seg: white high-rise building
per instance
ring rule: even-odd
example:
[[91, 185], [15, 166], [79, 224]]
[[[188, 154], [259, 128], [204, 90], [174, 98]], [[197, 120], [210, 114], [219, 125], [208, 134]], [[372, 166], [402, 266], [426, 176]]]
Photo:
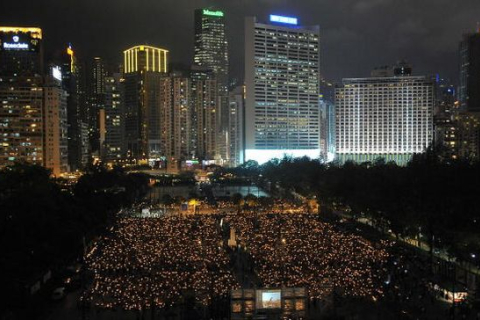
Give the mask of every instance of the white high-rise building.
[[306, 156], [317, 159], [320, 154], [319, 106], [319, 69], [320, 65], [319, 50], [319, 27], [299, 27], [297, 18], [271, 15], [269, 23], [260, 23], [253, 17], [246, 18], [245, 35], [245, 74], [246, 96], [245, 119], [245, 161], [253, 160], [263, 163], [273, 158], [280, 158], [285, 155], [297, 157]]
[[424, 77], [414, 76], [388, 76], [384, 77], [358, 78], [343, 79], [343, 86], [336, 89], [336, 154], [340, 163], [350, 160], [357, 162], [373, 161], [379, 158], [383, 158], [387, 161], [393, 161], [401, 165], [406, 164], [411, 158], [413, 154], [424, 152], [433, 141], [433, 123], [434, 89], [432, 81]]

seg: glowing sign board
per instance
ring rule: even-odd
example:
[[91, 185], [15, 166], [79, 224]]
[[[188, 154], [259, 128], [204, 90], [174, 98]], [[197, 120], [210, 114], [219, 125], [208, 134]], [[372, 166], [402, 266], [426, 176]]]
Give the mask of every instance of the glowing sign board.
[[284, 24], [297, 25], [298, 23], [298, 19], [295, 17], [291, 17], [275, 15], [270, 15], [270, 21]]
[[62, 74], [61, 70], [59, 66], [55, 66], [53, 67], [52, 68], [52, 76], [56, 79], [60, 81], [62, 80]]
[[10, 43], [4, 42], [3, 44], [3, 48], [5, 49], [22, 50], [28, 50], [29, 48], [28, 44], [26, 43]]
[[224, 15], [225, 14], [221, 11], [212, 11], [207, 9], [203, 9], [203, 15], [218, 17], [223, 17]]
[[22, 51], [39, 52], [41, 39], [41, 30], [37, 28], [28, 28], [6, 27], [0, 27], [0, 50], [7, 51]]

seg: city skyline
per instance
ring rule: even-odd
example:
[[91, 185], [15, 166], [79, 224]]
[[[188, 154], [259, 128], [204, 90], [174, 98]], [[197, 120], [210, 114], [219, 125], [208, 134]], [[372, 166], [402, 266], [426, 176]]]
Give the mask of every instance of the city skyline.
[[31, 2], [21, 0], [0, 4], [0, 275], [4, 295], [0, 307], [0, 320], [41, 320], [88, 319], [92, 320], [287, 319], [371, 320], [375, 319], [480, 320], [480, 244], [478, 198], [480, 191], [480, 36], [480, 1], [412, 0], [216, 0], [98, 1], [50, 0]]
[[[243, 21], [246, 16], [266, 17], [271, 13], [298, 16], [300, 25], [320, 25], [320, 35], [322, 42], [320, 49], [322, 59], [321, 76], [339, 82], [341, 78], [367, 76], [372, 68], [402, 59], [409, 60], [417, 74], [439, 74], [453, 82], [458, 83], [458, 42], [464, 33], [474, 31], [478, 18], [474, 14], [480, 10], [480, 4], [473, 1], [452, 2], [444, 1], [431, 1], [395, 3], [390, 0], [341, 1], [341, 3], [304, 1], [242, 1], [227, 3], [216, 1], [158, 3], [149, 1], [129, 7], [129, 3], [105, 1], [100, 4], [89, 1], [73, 4], [50, 0], [48, 4], [28, 3], [29, 11], [22, 10], [27, 1], [0, 4], [0, 19], [4, 25], [28, 25], [41, 27], [47, 40], [45, 44], [45, 57], [47, 61], [60, 55], [66, 43], [71, 42], [81, 57], [99, 56], [115, 64], [122, 63], [121, 51], [140, 42], [170, 49], [172, 62], [190, 65], [193, 60], [194, 9], [210, 7], [225, 11], [227, 26], [227, 38], [231, 44], [229, 50], [231, 61], [230, 73], [232, 78], [243, 79]], [[168, 32], [174, 26], [177, 32]], [[118, 34], [122, 36], [105, 36], [109, 34]], [[111, 12], [107, 16], [102, 12]], [[9, 16], [2, 16], [7, 11]]]

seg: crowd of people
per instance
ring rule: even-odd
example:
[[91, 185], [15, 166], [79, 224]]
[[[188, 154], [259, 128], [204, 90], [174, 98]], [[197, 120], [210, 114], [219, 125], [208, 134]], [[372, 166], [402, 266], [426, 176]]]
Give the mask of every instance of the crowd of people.
[[236, 242], [243, 252], [248, 255], [254, 277], [259, 282], [252, 284], [261, 287], [306, 287], [311, 299], [324, 299], [334, 291], [344, 296], [377, 298], [383, 295], [383, 283], [386, 279], [389, 242], [381, 241], [374, 245], [362, 237], [337, 230], [331, 225], [320, 221], [317, 215], [305, 214], [279, 214], [210, 215], [166, 216], [158, 218], [120, 218], [111, 232], [100, 240], [85, 258], [87, 270], [93, 275], [93, 281], [82, 297], [85, 301], [102, 308], [120, 308], [126, 310], [142, 310], [154, 306], [160, 308], [173, 305], [190, 292], [194, 295], [197, 301], [206, 305], [215, 300], [228, 298], [231, 291], [240, 287], [232, 259], [232, 253], [227, 244], [230, 228], [235, 229]]
[[310, 298], [323, 299], [333, 291], [344, 296], [377, 298], [383, 295], [383, 283], [387, 276], [386, 264], [388, 259], [387, 249], [391, 245], [385, 241], [381, 241], [375, 245], [360, 236], [345, 233], [335, 229], [330, 225], [320, 221], [317, 215], [303, 214], [269, 214], [256, 216], [240, 215], [230, 216], [224, 221], [236, 230], [238, 244], [247, 251], [252, 258], [256, 274], [263, 287], [306, 287], [309, 291]]
[[214, 298], [227, 297], [232, 289], [238, 288], [238, 284], [229, 266], [229, 259], [222, 244], [222, 237], [218, 229], [217, 219], [212, 216], [193, 216], [189, 217], [170, 216], [154, 219], [128, 218], [120, 219], [110, 234], [101, 239], [85, 258], [87, 270], [93, 274], [93, 283], [83, 294], [83, 300], [102, 308], [121, 308], [127, 310], [138, 310], [147, 309], [153, 306], [161, 308], [167, 305], [172, 305], [188, 292], [192, 292], [199, 302], [207, 304]]

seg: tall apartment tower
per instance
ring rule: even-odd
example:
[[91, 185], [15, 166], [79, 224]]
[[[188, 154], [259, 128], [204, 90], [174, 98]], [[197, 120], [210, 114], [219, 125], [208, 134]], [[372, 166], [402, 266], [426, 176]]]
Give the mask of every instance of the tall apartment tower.
[[337, 158], [341, 163], [350, 160], [358, 162], [373, 161], [379, 158], [383, 158], [387, 161], [394, 161], [400, 165], [406, 164], [411, 158], [413, 154], [424, 152], [433, 141], [433, 126], [434, 86], [433, 81], [425, 77], [413, 76], [407, 75], [364, 78], [355, 78], [343, 79], [343, 85], [336, 89], [336, 152]]
[[162, 130], [161, 125], [162, 121], [161, 117], [162, 109], [161, 92], [160, 88], [162, 79], [167, 74], [167, 67], [168, 51], [163, 49], [144, 45], [140, 45], [128, 49], [124, 51], [124, 81], [125, 103], [125, 134], [127, 155], [130, 159], [143, 160], [159, 158], [164, 152], [161, 148], [161, 142]]
[[169, 149], [173, 151], [171, 154], [176, 160], [183, 160], [188, 159], [191, 155], [190, 135], [191, 129], [191, 82], [189, 78], [179, 75], [174, 75], [171, 77], [172, 81], [172, 108], [170, 109], [172, 112], [169, 118], [173, 121], [173, 130], [170, 141], [174, 143]]
[[208, 75], [193, 80], [193, 94], [196, 130], [195, 151], [196, 156], [205, 160], [209, 160], [218, 159], [218, 147], [217, 143], [218, 135], [218, 109], [220, 104], [218, 96], [218, 83], [214, 76], [209, 76]]
[[239, 86], [229, 92], [229, 121], [228, 140], [229, 142], [227, 156], [228, 154], [227, 164], [232, 167], [238, 166], [244, 162], [244, 119], [245, 111], [244, 113], [245, 101], [245, 86]]
[[304, 156], [315, 158], [320, 157], [319, 104], [319, 69], [320, 65], [319, 46], [319, 26], [299, 27], [297, 18], [270, 15], [269, 23], [259, 23], [255, 17], [246, 18], [245, 31], [245, 74], [246, 96], [245, 119], [245, 160], [255, 160], [262, 164], [272, 158], [281, 158], [285, 155], [297, 157]]
[[62, 79], [59, 67], [55, 66], [51, 70], [59, 70], [51, 75], [47, 76], [45, 80], [45, 84], [43, 89], [44, 93], [43, 110], [43, 134], [44, 156], [44, 166], [52, 171], [53, 174], [58, 177], [61, 174], [69, 171], [68, 158], [68, 137], [67, 106], [67, 92], [62, 87]]
[[224, 11], [205, 9], [197, 9], [195, 12], [194, 61], [194, 66], [201, 67], [212, 71], [217, 82], [218, 97], [219, 101], [217, 111], [216, 122], [217, 138], [216, 136], [217, 158], [226, 159], [226, 154], [228, 123], [228, 71], [229, 67], [228, 50], [228, 43], [226, 35], [225, 22], [225, 15]]
[[192, 130], [192, 116], [191, 79], [178, 72], [174, 72], [169, 76], [162, 79], [162, 119], [162, 148], [168, 167], [174, 170], [180, 168], [181, 162], [191, 158], [192, 148], [192, 140], [191, 136]]

